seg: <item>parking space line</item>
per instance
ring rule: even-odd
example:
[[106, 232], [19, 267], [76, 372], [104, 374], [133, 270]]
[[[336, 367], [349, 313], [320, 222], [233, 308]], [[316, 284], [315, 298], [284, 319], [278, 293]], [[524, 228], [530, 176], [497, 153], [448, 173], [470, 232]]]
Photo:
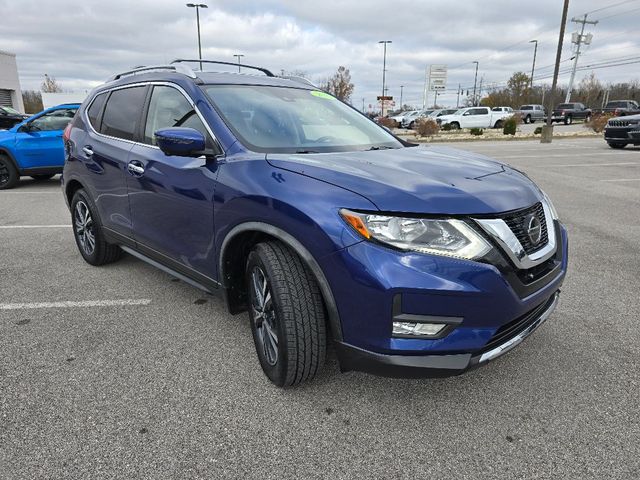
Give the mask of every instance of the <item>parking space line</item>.
[[640, 166], [640, 162], [620, 162], [616, 163], [601, 163], [591, 164], [587, 163], [577, 164], [555, 164], [543, 165], [546, 167], [590, 167], [613, 166], [626, 166], [635, 165]]
[[12, 225], [0, 226], [0, 229], [24, 229], [45, 228], [69, 228], [73, 225], [68, 224], [66, 225]]
[[599, 180], [602, 182], [629, 182], [640, 181], [640, 178], [627, 178], [625, 179], [607, 179]]
[[9, 191], [0, 193], [0, 196], [7, 195], [18, 195], [41, 194], [51, 194], [62, 195], [61, 191], [56, 189], [57, 190], [31, 190], [13, 191]]
[[119, 300], [105, 300], [83, 301], [40, 302], [38, 303], [8, 303], [0, 304], [0, 310], [42, 309], [61, 308], [78, 308], [97, 307], [120, 306], [132, 306], [141, 305], [145, 306], [151, 303], [151, 299], [123, 299]]

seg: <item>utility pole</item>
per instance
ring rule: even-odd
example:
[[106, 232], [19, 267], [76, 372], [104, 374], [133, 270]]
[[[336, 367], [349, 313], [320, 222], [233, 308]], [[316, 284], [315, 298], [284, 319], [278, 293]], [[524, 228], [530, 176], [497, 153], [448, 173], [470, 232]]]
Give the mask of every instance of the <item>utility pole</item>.
[[478, 96], [478, 101], [476, 105], [477, 106], [479, 105], [481, 96], [482, 96], [482, 90], [484, 75], [481, 78], [479, 87]]
[[570, 99], [578, 61], [581, 51], [581, 44], [589, 45], [591, 43], [592, 35], [590, 34], [584, 35], [585, 24], [597, 25], [598, 21], [587, 21], [587, 14], [584, 14], [583, 18], [572, 18], [571, 22], [582, 24], [580, 34], [574, 33], [572, 37], [572, 42], [577, 44], [576, 54], [575, 54], [573, 67], [569, 82], [568, 88], [565, 100], [565, 103], [569, 103]]
[[386, 70], [386, 56], [387, 44], [391, 43], [393, 42], [388, 40], [378, 41], [379, 44], [383, 44], [384, 49], [383, 58], [383, 69], [382, 88], [381, 111], [381, 116], [384, 117], [384, 109], [385, 103], [384, 96], [385, 98]]
[[528, 43], [535, 43], [533, 59], [533, 60], [530, 83], [530, 88], [532, 91], [533, 87], [533, 80], [534, 76], [536, 59], [538, 44], [538, 40], [532, 40]]
[[403, 90], [404, 86], [402, 84], [400, 87], [400, 111], [402, 111], [403, 105]]
[[456, 108], [459, 108], [459, 102], [461, 90], [461, 86], [460, 82], [458, 86], [457, 97]]
[[245, 57], [244, 56], [243, 54], [234, 54], [233, 56], [237, 58], [238, 64], [238, 73], [242, 72], [241, 71], [241, 57]]
[[477, 78], [479, 62], [477, 61], [475, 61], [471, 62], [476, 64], [475, 73], [474, 83], [473, 98], [473, 105], [476, 106], [477, 106], [476, 87], [477, 82]]
[[548, 104], [546, 125], [543, 128], [541, 139], [541, 143], [551, 143], [553, 135], [552, 115], [553, 103], [555, 96], [561, 56], [567, 16], [569, 4], [569, 0], [564, 0], [561, 24], [560, 28], [556, 58], [554, 72], [550, 97]]

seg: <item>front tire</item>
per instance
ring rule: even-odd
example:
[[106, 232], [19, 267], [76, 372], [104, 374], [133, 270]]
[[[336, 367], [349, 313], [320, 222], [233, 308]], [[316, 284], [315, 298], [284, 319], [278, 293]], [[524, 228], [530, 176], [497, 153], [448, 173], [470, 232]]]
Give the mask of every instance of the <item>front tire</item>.
[[532, 122], [532, 120], [530, 115], [527, 115], [524, 120], [525, 124], [533, 123]]
[[625, 143], [608, 143], [609, 147], [615, 149], [621, 149], [625, 148], [627, 144]]
[[0, 155], [0, 190], [13, 188], [18, 182], [20, 177], [18, 172], [13, 163], [8, 157], [4, 155]]
[[121, 249], [116, 245], [108, 243], [105, 239], [100, 220], [96, 213], [97, 209], [84, 189], [80, 189], [74, 195], [71, 204], [72, 223], [77, 246], [84, 260], [91, 265], [98, 266], [114, 262], [120, 258], [122, 253]]
[[453, 123], [450, 123], [452, 131], [453, 130], [459, 130], [460, 128], [460, 124], [456, 122], [451, 122]]
[[570, 115], [565, 118], [564, 123], [566, 125], [571, 125], [573, 123], [573, 119]]
[[302, 262], [300, 257], [279, 241], [271, 241], [257, 244], [248, 257], [246, 268], [246, 280], [250, 303], [249, 314], [254, 341], [260, 364], [266, 376], [276, 385], [280, 387], [292, 386], [313, 378], [324, 364], [326, 353], [326, 326], [325, 313], [321, 294], [315, 278]]

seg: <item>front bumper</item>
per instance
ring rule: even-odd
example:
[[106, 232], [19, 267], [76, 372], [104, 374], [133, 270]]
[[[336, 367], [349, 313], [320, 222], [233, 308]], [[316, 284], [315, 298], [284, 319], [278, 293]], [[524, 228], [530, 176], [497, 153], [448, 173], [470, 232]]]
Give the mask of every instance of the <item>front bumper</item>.
[[480, 366], [503, 355], [518, 345], [546, 321], [556, 308], [559, 300], [559, 290], [545, 302], [542, 309], [531, 319], [511, 333], [508, 338], [499, 344], [475, 353], [465, 353], [445, 355], [386, 355], [365, 350], [340, 342], [336, 346], [340, 367], [343, 372], [354, 370], [361, 371], [381, 376], [412, 378], [431, 377], [445, 377], [459, 375], [466, 371]]
[[606, 142], [613, 143], [623, 143], [640, 144], [640, 125], [635, 124], [630, 126], [622, 127], [606, 127], [604, 137]]
[[[321, 264], [333, 291], [341, 323], [342, 336], [336, 346], [342, 371], [356, 370], [391, 376], [452, 376], [486, 362], [517, 345], [540, 325], [553, 311], [568, 266], [568, 242], [566, 229], [555, 221], [558, 242], [554, 256], [532, 270], [518, 270], [496, 247], [494, 256], [485, 263], [406, 252], [401, 253], [370, 242], [361, 242], [323, 258]], [[439, 317], [441, 323], [454, 324], [442, 338], [412, 338], [392, 335], [392, 321], [398, 312], [416, 317]]]

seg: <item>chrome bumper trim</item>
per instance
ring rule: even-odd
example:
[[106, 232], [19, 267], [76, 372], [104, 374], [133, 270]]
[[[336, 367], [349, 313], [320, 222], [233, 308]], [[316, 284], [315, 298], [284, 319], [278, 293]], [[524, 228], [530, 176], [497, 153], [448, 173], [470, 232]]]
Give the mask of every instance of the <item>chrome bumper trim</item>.
[[502, 355], [512, 349], [519, 344], [549, 318], [557, 306], [559, 299], [559, 292], [555, 292], [551, 305], [539, 316], [537, 320], [520, 333], [506, 342], [493, 349], [488, 351], [481, 355], [478, 363], [482, 363], [496, 358]]

